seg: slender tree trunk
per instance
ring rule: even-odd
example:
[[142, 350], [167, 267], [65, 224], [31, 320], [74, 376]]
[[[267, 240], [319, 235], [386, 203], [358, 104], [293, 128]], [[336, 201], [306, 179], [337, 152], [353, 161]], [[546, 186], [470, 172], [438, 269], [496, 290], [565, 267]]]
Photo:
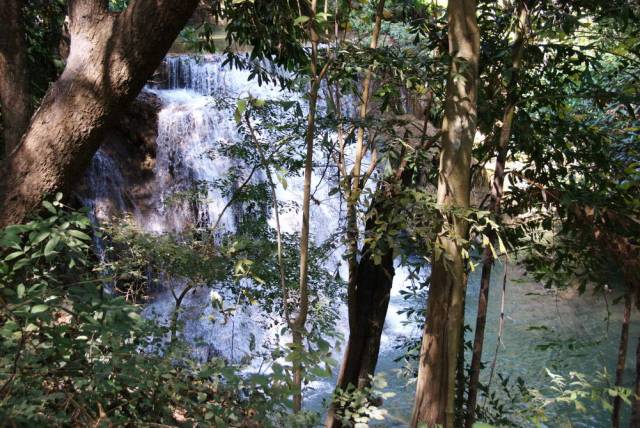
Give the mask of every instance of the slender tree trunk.
[[630, 423], [630, 428], [640, 428], [640, 336], [636, 347], [636, 358], [635, 377], [634, 396], [632, 399], [632, 413]]
[[[305, 138], [306, 150], [302, 207], [303, 211], [300, 245], [300, 268], [299, 287], [300, 299], [298, 312], [292, 323], [292, 339], [294, 352], [303, 353], [303, 340], [306, 333], [305, 326], [308, 314], [309, 299], [308, 288], [309, 240], [311, 185], [311, 178], [313, 170], [313, 156], [315, 132], [315, 119], [322, 72], [318, 72], [318, 49], [319, 37], [312, 17], [309, 21], [309, 31], [312, 49], [311, 64], [311, 86], [309, 94], [309, 110], [307, 120], [307, 126]], [[293, 384], [294, 388], [293, 401], [293, 412], [299, 412], [302, 408], [302, 393], [303, 367], [299, 356], [293, 359]], [[311, 13], [315, 15], [317, 8], [317, 0], [313, 0], [311, 6]]]
[[45, 195], [60, 191], [67, 191], [78, 181], [98, 148], [106, 129], [117, 120], [124, 108], [135, 98], [154, 71], [197, 6], [199, 0], [134, 0], [123, 12], [116, 14], [108, 11], [106, 0], [69, 0], [71, 48], [64, 72], [47, 93], [23, 138], [6, 162], [6, 171], [3, 190], [0, 195], [0, 226], [23, 221], [27, 215], [37, 209]]
[[0, 159], [8, 157], [20, 140], [29, 123], [30, 111], [30, 98], [27, 67], [25, 32], [23, 26], [23, 0], [0, 0], [0, 110], [2, 117], [3, 136], [5, 156], [0, 152]]
[[455, 392], [456, 370], [458, 354], [461, 350], [459, 340], [464, 321], [463, 305], [466, 287], [465, 261], [462, 256], [463, 241], [467, 239], [468, 223], [451, 211], [469, 208], [471, 153], [476, 127], [476, 108], [479, 49], [479, 33], [477, 25], [475, 0], [449, 0], [448, 5], [449, 27], [449, 47], [452, 58], [445, 103], [445, 114], [442, 127], [442, 146], [440, 159], [437, 201], [442, 208], [445, 221], [442, 231], [435, 243], [427, 309], [427, 314], [420, 355], [415, 404], [412, 416], [411, 427], [423, 423], [430, 427], [440, 424], [445, 428], [452, 428], [455, 422]]
[[[518, 23], [515, 41], [512, 50], [511, 78], [508, 87], [507, 103], [502, 120], [502, 126], [498, 141], [496, 165], [491, 192], [490, 210], [496, 219], [499, 217], [501, 201], [503, 192], [507, 152], [517, 100], [517, 91], [518, 79], [528, 25], [528, 9], [522, 0], [519, 4]], [[491, 273], [494, 262], [493, 253], [490, 248], [485, 248], [483, 254], [483, 262], [474, 341], [470, 370], [469, 391], [468, 395], [466, 427], [471, 428], [475, 421], [475, 414], [477, 401], [479, 380], [488, 306]], [[493, 245], [495, 242], [495, 233], [490, 238]]]
[[[618, 352], [618, 356], [616, 369], [615, 384], [617, 387], [621, 387], [623, 383], [623, 376], [626, 363], [626, 356], [628, 347], [629, 329], [631, 310], [631, 297], [628, 293], [625, 297], [624, 306], [624, 313]], [[613, 401], [612, 420], [612, 428], [619, 428], [620, 424], [620, 414], [622, 403], [620, 396], [616, 396]]]
[[171, 317], [170, 328], [170, 344], [175, 344], [177, 340], [178, 325], [182, 303], [188, 292], [194, 288], [189, 285], [185, 285], [185, 288], [181, 291], [179, 295], [176, 295], [172, 288], [171, 291], [175, 301], [174, 310]]

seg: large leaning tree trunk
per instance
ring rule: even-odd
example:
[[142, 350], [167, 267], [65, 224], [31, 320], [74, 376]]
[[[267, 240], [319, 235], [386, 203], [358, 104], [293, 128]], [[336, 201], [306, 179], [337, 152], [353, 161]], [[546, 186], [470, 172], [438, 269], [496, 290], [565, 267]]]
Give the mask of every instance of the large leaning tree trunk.
[[0, 159], [9, 155], [17, 145], [29, 123], [30, 113], [30, 99], [27, 69], [26, 44], [25, 34], [23, 26], [22, 11], [24, 5], [22, 0], [0, 0], [0, 109], [2, 116], [2, 125], [5, 156], [0, 152]]
[[476, 126], [476, 108], [479, 49], [479, 31], [477, 25], [476, 0], [449, 0], [448, 5], [449, 26], [449, 49], [451, 57], [451, 65], [448, 79], [443, 124], [437, 198], [444, 220], [442, 231], [434, 244], [434, 251], [427, 309], [427, 315], [420, 353], [416, 395], [411, 424], [412, 428], [425, 423], [429, 428], [440, 424], [445, 428], [453, 428], [455, 419], [455, 389], [457, 361], [461, 347], [460, 338], [464, 321], [463, 307], [466, 288], [465, 262], [462, 255], [462, 251], [468, 237], [468, 224], [456, 213], [468, 209], [470, 201], [470, 177], [471, 155]]
[[[518, 6], [516, 36], [512, 49], [511, 77], [508, 83], [507, 101], [502, 119], [502, 127], [498, 139], [496, 165], [492, 184], [490, 204], [489, 209], [497, 220], [499, 218], [504, 185], [507, 154], [518, 96], [517, 88], [526, 38], [529, 26], [529, 10], [525, 1], [520, 0]], [[486, 247], [483, 253], [483, 262], [475, 333], [470, 371], [469, 389], [467, 405], [467, 411], [466, 428], [472, 428], [475, 421], [476, 407], [487, 314], [491, 274], [494, 262], [492, 248]], [[496, 239], [495, 233], [491, 233], [492, 245]]]
[[21, 141], [7, 160], [0, 197], [0, 226], [23, 221], [28, 214], [37, 209], [45, 196], [58, 191], [67, 191], [79, 180], [99, 146], [106, 129], [113, 124], [123, 110], [137, 95], [150, 77], [197, 6], [199, 0], [135, 0], [121, 13], [109, 13], [107, 0], [69, 0], [70, 35], [71, 39], [70, 53], [63, 73], [46, 94]]

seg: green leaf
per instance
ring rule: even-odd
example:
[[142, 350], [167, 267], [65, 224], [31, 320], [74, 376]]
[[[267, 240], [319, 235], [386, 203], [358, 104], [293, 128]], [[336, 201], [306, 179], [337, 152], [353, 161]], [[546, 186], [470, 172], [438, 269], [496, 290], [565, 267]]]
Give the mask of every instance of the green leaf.
[[50, 212], [53, 214], [56, 214], [57, 212], [54, 206], [48, 201], [44, 201], [42, 205]]
[[276, 171], [276, 176], [278, 180], [281, 184], [282, 185], [284, 190], [287, 190], [288, 186], [288, 183], [285, 177], [281, 174], [277, 172]]
[[242, 120], [242, 116], [246, 110], [248, 102], [247, 99], [239, 99], [237, 103], [236, 109], [234, 113], [234, 118], [237, 124], [240, 124]]
[[82, 240], [86, 241], [90, 241], [91, 240], [90, 236], [83, 232], [76, 230], [69, 230], [69, 233], [70, 235]]
[[18, 298], [22, 299], [24, 297], [25, 293], [25, 287], [22, 283], [17, 286], [17, 294]]
[[294, 21], [295, 26], [296, 25], [300, 25], [305, 23], [309, 21], [310, 18], [307, 16], [302, 15], [302, 16], [297, 17]]
[[49, 307], [48, 305], [40, 304], [36, 305], [31, 308], [31, 313], [34, 314], [40, 313], [46, 311]]
[[47, 243], [44, 249], [44, 256], [47, 257], [55, 253], [56, 248], [60, 241], [60, 238], [57, 236], [52, 236]]
[[500, 236], [498, 235], [499, 250], [502, 254], [506, 254], [507, 252], [506, 246], [504, 244]]
[[13, 260], [25, 254], [24, 253], [23, 251], [17, 251], [12, 253], [11, 253], [6, 257], [5, 257], [4, 261], [8, 261]]

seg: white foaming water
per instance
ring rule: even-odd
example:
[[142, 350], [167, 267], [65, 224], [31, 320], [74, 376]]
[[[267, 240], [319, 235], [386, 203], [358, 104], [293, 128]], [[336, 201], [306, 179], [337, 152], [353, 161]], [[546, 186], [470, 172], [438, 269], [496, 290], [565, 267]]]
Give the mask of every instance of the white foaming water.
[[[300, 101], [304, 109], [302, 94], [283, 90], [276, 86], [248, 80], [249, 72], [222, 68], [223, 56], [194, 57], [188, 56], [174, 56], [166, 58], [167, 88], [148, 88], [163, 101], [158, 117], [158, 132], [154, 175], [156, 194], [151, 209], [142, 214], [136, 211], [134, 217], [141, 229], [154, 233], [179, 232], [190, 226], [210, 227], [217, 221], [229, 198], [209, 185], [228, 176], [230, 170], [240, 171], [238, 185], [248, 176], [250, 170], [239, 160], [220, 154], [220, 150], [237, 143], [241, 138], [232, 108], [233, 102], [222, 105], [220, 99], [235, 100], [249, 96], [265, 100]], [[211, 292], [219, 287], [212, 283], [211, 287], [202, 287], [188, 293], [182, 305], [183, 336], [194, 345], [194, 355], [204, 360], [214, 355], [221, 355], [231, 360], [240, 361], [249, 353], [250, 344], [255, 340], [257, 345], [272, 338], [281, 327], [256, 307], [245, 307], [226, 319], [211, 305]], [[330, 190], [336, 186], [335, 169], [324, 172], [324, 167], [316, 167], [312, 178], [314, 198], [311, 209], [311, 234], [315, 244], [321, 244], [339, 229], [342, 207], [338, 195], [330, 195]], [[118, 168], [104, 152], [98, 152], [88, 178], [96, 199], [91, 203], [99, 219], [114, 210], [105, 210], [100, 207], [112, 199], [118, 202], [116, 210], [125, 211], [129, 208], [122, 198], [124, 184]], [[398, 335], [409, 333], [403, 324], [404, 316], [396, 314], [405, 302], [397, 291], [405, 284], [408, 275], [403, 268], [397, 268], [394, 286], [383, 336], [380, 361], [395, 358], [394, 342]], [[185, 285], [178, 280], [166, 280], [163, 288], [146, 307], [144, 314], [167, 324], [176, 305], [171, 288], [177, 293]], [[303, 176], [302, 171], [297, 176], [287, 178], [287, 188], [277, 181], [277, 197], [280, 203], [298, 205], [302, 202]], [[280, 213], [283, 232], [296, 233], [300, 231], [301, 213], [297, 208]], [[222, 216], [217, 232], [233, 232], [243, 212], [233, 206]], [[308, 395], [316, 409], [333, 388], [334, 379], [311, 384], [315, 392]], [[331, 273], [337, 270], [346, 279], [346, 266], [341, 262], [343, 249], [337, 249], [326, 266]], [[194, 191], [198, 184], [206, 184], [204, 202], [194, 203], [187, 198], [175, 198], [176, 194]], [[346, 306], [343, 302], [338, 327], [347, 338]], [[254, 173], [253, 184], [264, 179], [264, 173]], [[327, 160], [318, 151], [315, 163], [323, 163]], [[275, 219], [272, 214], [269, 224], [275, 228]], [[226, 300], [225, 306], [235, 304]], [[320, 110], [325, 107], [321, 99]]]
[[[161, 98], [163, 105], [159, 116], [156, 160], [152, 209], [140, 210], [126, 191], [127, 182], [118, 163], [102, 150], [97, 153], [87, 174], [88, 191], [84, 202], [97, 219], [105, 219], [118, 212], [130, 213], [141, 228], [156, 233], [179, 231], [190, 225], [211, 226], [229, 199], [209, 188], [206, 202], [193, 206], [182, 202], [170, 203], [172, 194], [192, 190], [198, 181], [213, 181], [227, 176], [230, 168], [240, 168], [247, 176], [248, 172], [239, 160], [221, 156], [211, 157], [206, 155], [240, 140], [232, 110], [220, 107], [215, 98], [222, 96], [233, 99], [250, 95], [263, 99], [302, 100], [301, 93], [281, 92], [277, 87], [248, 81], [248, 72], [226, 69], [221, 66], [223, 58], [217, 55], [197, 59], [187, 56], [167, 58], [167, 87], [151, 89]], [[597, 352], [607, 357], [607, 367], [615, 368], [617, 354], [609, 352], [617, 345], [617, 334], [608, 334], [608, 310], [602, 302], [560, 302], [552, 295], [540, 295], [533, 299], [528, 295], [541, 293], [538, 288], [521, 286], [510, 288], [507, 296], [510, 316], [516, 319], [507, 318], [499, 370], [507, 375], [522, 376], [534, 386], [544, 386], [547, 382], [542, 370], [550, 359], [565, 362], [567, 358], [578, 358], [552, 349], [543, 353], [533, 348], [541, 339], [527, 328], [548, 317], [551, 326], [564, 334], [576, 334], [571, 325], [579, 326], [582, 335], [594, 343], [602, 341]], [[183, 304], [184, 337], [194, 344], [196, 357], [204, 359], [218, 354], [239, 362], [247, 354], [253, 336], [258, 344], [273, 337], [280, 328], [271, 324], [272, 319], [255, 307], [248, 307], [226, 320], [210, 305], [215, 284], [210, 288], [200, 288], [187, 296]], [[407, 269], [397, 268], [378, 361], [378, 372], [385, 372], [390, 387], [397, 395], [385, 402], [385, 407], [400, 419], [385, 422], [386, 426], [406, 426], [406, 417], [410, 414], [414, 389], [395, 377], [393, 371], [399, 367], [393, 360], [402, 354], [393, 347], [397, 336], [419, 337], [420, 332], [403, 325], [405, 317], [397, 312], [406, 304], [399, 293], [409, 282]], [[316, 192], [311, 214], [312, 236], [316, 243], [320, 243], [338, 229], [341, 209], [337, 196], [329, 196], [335, 171], [329, 171]], [[169, 286], [182, 287], [178, 280], [165, 279], [163, 288], [145, 310], [146, 315], [167, 323], [176, 305]], [[334, 379], [310, 384], [313, 390], [305, 392], [305, 406], [319, 410], [333, 388]], [[494, 349], [500, 308], [500, 293], [492, 291], [485, 349]], [[288, 179], [287, 190], [277, 183], [280, 202], [302, 202], [302, 175]], [[299, 232], [302, 217], [296, 209], [280, 214], [285, 232]], [[230, 208], [221, 221], [220, 230], [233, 232], [242, 212]], [[470, 274], [468, 298], [477, 299], [480, 272]], [[338, 250], [328, 264], [329, 271], [339, 267], [343, 278], [347, 275]], [[604, 425], [610, 416], [600, 412], [597, 417], [575, 426]], [[492, 288], [499, 291], [501, 284], [501, 267], [497, 266]], [[346, 337], [346, 307], [341, 304], [342, 319], [337, 321]], [[467, 305], [466, 322], [475, 321], [475, 305]], [[594, 372], [602, 368], [594, 357], [584, 370]], [[319, 183], [323, 168], [318, 167], [313, 177], [313, 189]], [[574, 359], [574, 365], [586, 365], [584, 359]], [[629, 362], [633, 359], [633, 347], [629, 347]], [[324, 162], [322, 156], [316, 156], [316, 164]], [[264, 178], [256, 175], [256, 182]]]

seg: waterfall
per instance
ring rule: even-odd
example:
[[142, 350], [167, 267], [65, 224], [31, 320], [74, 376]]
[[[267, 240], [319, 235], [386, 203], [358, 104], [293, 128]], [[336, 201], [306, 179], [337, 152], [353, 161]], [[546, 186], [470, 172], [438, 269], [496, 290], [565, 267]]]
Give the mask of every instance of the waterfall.
[[[224, 57], [217, 55], [198, 57], [190, 56], [168, 56], [160, 73], [160, 80], [144, 89], [153, 93], [161, 100], [152, 180], [148, 208], [143, 210], [136, 207], [136, 201], [125, 196], [127, 183], [122, 176], [123, 165], [119, 165], [102, 149], [95, 155], [87, 179], [91, 197], [84, 203], [93, 210], [97, 219], [106, 219], [116, 211], [131, 213], [139, 228], [151, 233], [179, 232], [193, 226], [211, 227], [217, 220], [228, 201], [228, 196], [208, 185], [226, 177], [229, 170], [240, 171], [239, 182], [250, 172], [241, 160], [219, 154], [224, 148], [236, 144], [241, 137], [234, 115], [234, 100], [250, 96], [266, 100], [300, 101], [304, 107], [303, 94], [285, 90], [271, 84], [258, 85], [254, 80], [249, 80], [249, 71], [230, 70], [222, 65]], [[213, 308], [210, 300], [216, 297], [215, 287], [200, 287], [188, 293], [182, 305], [183, 337], [193, 344], [195, 357], [204, 360], [213, 355], [221, 355], [231, 360], [240, 361], [248, 354], [251, 343], [260, 343], [273, 337], [283, 327], [269, 322], [269, 315], [252, 306], [246, 307], [225, 321]], [[337, 194], [332, 194], [331, 189], [337, 186], [335, 172], [316, 168], [312, 180], [315, 191], [311, 211], [311, 237], [317, 245], [330, 238], [338, 229], [343, 207]], [[407, 333], [403, 317], [396, 313], [405, 304], [398, 291], [408, 279], [408, 271], [398, 267], [382, 342], [381, 358], [393, 359], [395, 337]], [[164, 278], [165, 286], [155, 294], [144, 310], [145, 315], [167, 324], [176, 305], [171, 289], [183, 286], [179, 280]], [[287, 184], [277, 183], [277, 197], [283, 205], [301, 204], [303, 189], [303, 173], [287, 178]], [[281, 212], [282, 232], [299, 233], [302, 213], [295, 208]], [[237, 207], [226, 211], [220, 220], [219, 229], [224, 232], [234, 232], [242, 213]], [[332, 389], [334, 380], [312, 383], [317, 392], [307, 397], [318, 406]], [[332, 256], [327, 267], [332, 272], [339, 271], [343, 278], [347, 277], [346, 264], [341, 262], [343, 249], [339, 249]], [[176, 194], [198, 190], [205, 193], [198, 203], [173, 198]], [[338, 326], [347, 338], [346, 304], [342, 304]], [[260, 172], [253, 177], [254, 184], [264, 180], [264, 174]], [[316, 160], [325, 162], [324, 156], [319, 151]], [[355, 102], [351, 102], [351, 115], [355, 112]], [[275, 228], [273, 214], [269, 224]], [[325, 108], [321, 100], [320, 109]]]

